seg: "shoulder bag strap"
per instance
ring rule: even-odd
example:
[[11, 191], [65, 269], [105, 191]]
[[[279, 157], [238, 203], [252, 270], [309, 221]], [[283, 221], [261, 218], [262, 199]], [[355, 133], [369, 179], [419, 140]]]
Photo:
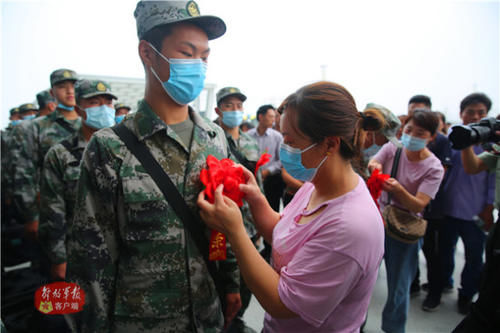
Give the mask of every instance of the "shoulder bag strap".
[[73, 133], [76, 131], [72, 126], [61, 118], [58, 118], [54, 121], [57, 123], [62, 127], [68, 131], [68, 132]]
[[[390, 177], [396, 179], [397, 175], [400, 157], [402, 152], [402, 148], [400, 147], [398, 148], [397, 149], [394, 158], [390, 176], [392, 176]], [[388, 200], [387, 205], [389, 205], [391, 201], [391, 195], [392, 194], [388, 193]]]
[[73, 143], [74, 145], [67, 139], [60, 142], [73, 157], [80, 163], [80, 162], [82, 158], [82, 152], [74, 149], [75, 143]]
[[182, 221], [184, 226], [187, 230], [197, 246], [200, 253], [203, 257], [209, 271], [213, 278], [215, 277], [216, 267], [214, 262], [208, 260], [208, 256], [209, 242], [195, 225], [200, 223], [188, 206], [176, 187], [172, 182], [170, 178], [153, 156], [148, 148], [143, 142], [139, 141], [135, 134], [122, 123], [111, 128], [120, 138], [131, 152], [139, 161], [158, 186], [166, 199], [169, 203], [177, 215]]

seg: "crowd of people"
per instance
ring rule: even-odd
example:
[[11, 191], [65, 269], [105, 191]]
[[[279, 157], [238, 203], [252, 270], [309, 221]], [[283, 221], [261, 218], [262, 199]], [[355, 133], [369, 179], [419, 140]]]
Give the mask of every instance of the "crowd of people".
[[[266, 312], [263, 332], [362, 332], [381, 262], [387, 270], [387, 298], [382, 315], [383, 332], [405, 332], [410, 296], [427, 291], [422, 310], [437, 311], [443, 294], [458, 288], [457, 311], [466, 316], [455, 332], [492, 332], [499, 328], [499, 296], [498, 233], [493, 213], [500, 200], [497, 172], [500, 149], [495, 145], [474, 145], [462, 151], [452, 149], [444, 114], [433, 111], [430, 97], [418, 94], [409, 100], [407, 113], [399, 116], [380, 104], [370, 103], [360, 112], [351, 93], [340, 84], [324, 81], [306, 85], [289, 95], [277, 108], [267, 103], [256, 111], [256, 124], [243, 122], [246, 95], [237, 87], [227, 86], [216, 92], [215, 122], [203, 117], [189, 105], [202, 92], [209, 53], [208, 41], [222, 36], [227, 31], [223, 20], [215, 16], [201, 16], [195, 1], [139, 1], [135, 10], [140, 58], [145, 70], [146, 87], [136, 112], [118, 100], [107, 81], [82, 79], [71, 69], [57, 69], [50, 76], [50, 88], [36, 95], [38, 105], [27, 103], [11, 109], [9, 126], [2, 132], [2, 319], [10, 332], [253, 332], [242, 319], [253, 294]], [[33, 308], [33, 290], [53, 281], [76, 282], [86, 294], [83, 310], [72, 315], [42, 315]], [[219, 185], [212, 200], [206, 196], [199, 177], [210, 155], [220, 160], [228, 157], [243, 167], [244, 182], [238, 188], [244, 198], [242, 206], [223, 195], [224, 185]], [[459, 114], [464, 126], [488, 116], [492, 102], [484, 93], [472, 93], [461, 100]], [[222, 232], [227, 240], [227, 258], [216, 261], [209, 260], [210, 230]], [[459, 236], [465, 247], [465, 263], [460, 282], [453, 280], [455, 250]], [[399, 215], [420, 225], [422, 234], [414, 236], [394, 227]], [[368, 190], [367, 181], [377, 173], [387, 175], [378, 199]], [[19, 321], [19, 307], [7, 304], [24, 292], [28, 296], [27, 311]], [[24, 261], [32, 262], [28, 276], [3, 269]], [[421, 284], [418, 257], [421, 248], [427, 261], [427, 283]], [[258, 160], [266, 153], [270, 160], [258, 169]], [[483, 259], [488, 231], [490, 236], [484, 264]], [[32, 284], [23, 285], [23, 279], [31, 279]]]

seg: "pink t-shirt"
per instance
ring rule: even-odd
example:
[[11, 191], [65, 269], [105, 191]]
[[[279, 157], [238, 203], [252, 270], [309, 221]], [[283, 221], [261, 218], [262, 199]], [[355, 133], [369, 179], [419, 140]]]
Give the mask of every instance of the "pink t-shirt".
[[[396, 178], [401, 185], [411, 194], [415, 196], [419, 191], [434, 199], [444, 175], [444, 169], [439, 159], [432, 154], [424, 160], [415, 162], [409, 161], [403, 148], [399, 161], [398, 172]], [[397, 147], [388, 141], [372, 159], [377, 161], [383, 165], [383, 173], [390, 175]], [[386, 191], [384, 191], [379, 200], [381, 211], [383, 211], [388, 199]], [[392, 195], [392, 201], [394, 205], [404, 208], [396, 199]]]
[[[266, 313], [263, 332], [352, 332], [358, 330], [365, 319], [366, 314], [384, 250], [384, 231], [381, 216], [363, 180], [359, 176], [359, 182], [355, 189], [337, 198], [328, 201], [311, 211], [306, 210], [309, 201], [314, 188], [313, 183], [305, 183], [284, 210], [281, 219], [273, 230], [273, 242], [272, 263], [274, 268], [280, 275], [278, 290], [280, 298], [287, 308], [296, 313], [300, 317], [288, 319], [273, 318]], [[309, 223], [301, 225], [297, 223], [301, 216], [309, 215], [326, 205], [325, 209]]]

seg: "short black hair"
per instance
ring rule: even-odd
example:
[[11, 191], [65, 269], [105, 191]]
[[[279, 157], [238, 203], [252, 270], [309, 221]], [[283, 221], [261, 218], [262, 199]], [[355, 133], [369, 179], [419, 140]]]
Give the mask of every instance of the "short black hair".
[[146, 41], [153, 45], [160, 53], [162, 48], [163, 39], [171, 34], [172, 34], [173, 28], [173, 24], [166, 24], [155, 27], [144, 34], [144, 35], [141, 39]]
[[405, 125], [412, 121], [416, 125], [428, 131], [433, 135], [436, 133], [439, 126], [439, 119], [437, 114], [426, 109], [418, 108], [407, 118]]
[[461, 112], [467, 107], [470, 105], [475, 104], [481, 103], [485, 105], [487, 109], [488, 113], [490, 109], [492, 104], [492, 103], [490, 99], [486, 94], [482, 93], [472, 93], [467, 96], [461, 101], [460, 106], [460, 112]]
[[446, 118], [445, 114], [439, 111], [434, 111], [437, 115], [442, 120], [443, 124], [446, 124]]
[[256, 114], [258, 122], [260, 120], [259, 117], [259, 116], [264, 115], [262, 116], [266, 115], [268, 110], [271, 109], [275, 110], [275, 108], [274, 106], [270, 104], [266, 104], [259, 107]]
[[409, 99], [408, 105], [414, 103], [421, 103], [425, 104], [428, 108], [431, 108], [432, 106], [431, 98], [425, 95], [416, 95]]

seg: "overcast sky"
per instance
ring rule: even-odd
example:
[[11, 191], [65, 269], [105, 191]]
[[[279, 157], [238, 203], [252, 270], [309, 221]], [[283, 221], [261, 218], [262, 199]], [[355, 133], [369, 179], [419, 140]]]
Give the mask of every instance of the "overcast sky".
[[[444, 111], [451, 120], [458, 121], [459, 105], [462, 98], [474, 91], [486, 92], [493, 101], [491, 116], [499, 114], [500, 74], [500, 30], [499, 23], [500, 7], [498, 1], [347, 1], [239, 0], [199, 0], [200, 14], [214, 14], [225, 20], [228, 30], [224, 36], [211, 42], [207, 82], [214, 83], [220, 88], [227, 85], [238, 86], [248, 97], [245, 107], [248, 113], [254, 113], [259, 105], [266, 103], [278, 104], [289, 94], [304, 85], [321, 79], [324, 65], [326, 79], [342, 84], [352, 93], [361, 111], [368, 102], [382, 104], [397, 114], [405, 113], [408, 100], [412, 95], [422, 93], [431, 96], [434, 110]], [[141, 78], [145, 75], [136, 50], [138, 43], [133, 13], [137, 0], [29, 0], [23, 1], [1, 0], [1, 99], [0, 128], [8, 124], [8, 109], [23, 103], [33, 101], [37, 92], [49, 87], [49, 75], [55, 69], [65, 67], [84, 74]]]

